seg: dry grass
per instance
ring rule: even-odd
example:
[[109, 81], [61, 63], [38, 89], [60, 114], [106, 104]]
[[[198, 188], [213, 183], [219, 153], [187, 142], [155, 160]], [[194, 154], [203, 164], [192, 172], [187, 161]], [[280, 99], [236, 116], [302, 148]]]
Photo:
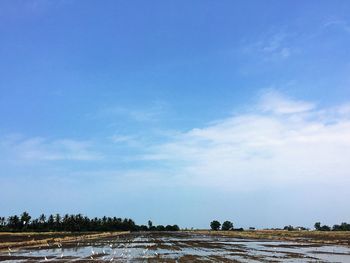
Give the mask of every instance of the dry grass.
[[[182, 231], [187, 233], [196, 234], [215, 235], [246, 239], [259, 239], [302, 242], [308, 242], [324, 244], [331, 244], [350, 245], [350, 231], [295, 231], [273, 230], [238, 231], [219, 231], [197, 230], [195, 231]], [[8, 250], [8, 248], [15, 249], [33, 247], [41, 247], [62, 244], [72, 242], [76, 242], [93, 239], [109, 238], [115, 236], [129, 234], [129, 232], [85, 232], [81, 233], [63, 232], [30, 232], [20, 233], [0, 232], [0, 251]]]
[[199, 234], [213, 235], [228, 236], [237, 238], [260, 239], [276, 240], [299, 241], [308, 241], [317, 243], [328, 244], [333, 244], [350, 245], [350, 231], [297, 231], [275, 230], [265, 230], [243, 231], [214, 231], [202, 230], [192, 231]]
[[61, 232], [26, 232], [18, 233], [4, 232], [0, 232], [0, 251], [8, 250], [8, 248], [15, 249], [33, 247], [39, 247], [43, 246], [63, 244], [69, 242], [76, 242], [93, 239], [97, 239], [111, 237], [130, 233], [128, 230], [123, 232], [85, 232], [81, 233]]

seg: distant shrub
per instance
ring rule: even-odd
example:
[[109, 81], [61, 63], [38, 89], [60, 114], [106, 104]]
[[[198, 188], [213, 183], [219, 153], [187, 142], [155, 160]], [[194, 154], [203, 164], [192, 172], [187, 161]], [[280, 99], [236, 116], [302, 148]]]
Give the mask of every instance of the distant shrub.
[[283, 228], [284, 230], [293, 231], [294, 229], [294, 227], [290, 225], [286, 226]]
[[230, 221], [225, 221], [222, 225], [221, 229], [225, 231], [232, 230], [233, 228], [233, 223]]
[[342, 225], [334, 225], [332, 229], [334, 231], [350, 231], [350, 224], [344, 222], [342, 223], [340, 224]]
[[218, 231], [220, 229], [221, 223], [219, 221], [215, 220], [213, 220], [210, 224], [211, 229], [215, 231]]

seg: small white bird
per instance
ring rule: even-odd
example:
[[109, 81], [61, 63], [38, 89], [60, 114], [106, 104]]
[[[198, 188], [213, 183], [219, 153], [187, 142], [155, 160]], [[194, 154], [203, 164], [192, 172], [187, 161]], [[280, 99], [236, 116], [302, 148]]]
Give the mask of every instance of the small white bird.
[[46, 256], [44, 257], [45, 261], [49, 261], [48, 260]]

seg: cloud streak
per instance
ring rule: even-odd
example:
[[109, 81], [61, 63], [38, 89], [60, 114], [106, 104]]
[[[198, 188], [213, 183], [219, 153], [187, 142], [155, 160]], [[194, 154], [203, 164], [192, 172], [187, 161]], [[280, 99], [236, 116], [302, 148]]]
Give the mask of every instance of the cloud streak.
[[273, 90], [272, 90], [265, 92], [261, 97], [260, 101], [258, 105], [261, 110], [278, 114], [292, 114], [311, 111], [311, 110], [315, 108], [315, 104], [313, 103], [297, 100], [292, 100]]
[[50, 140], [42, 137], [24, 138], [21, 136], [8, 136], [0, 141], [2, 148], [2, 152], [6, 157], [16, 161], [25, 162], [48, 161], [93, 161], [102, 159], [102, 155], [91, 149], [94, 148], [93, 147], [91, 142], [68, 139], [64, 139]]
[[265, 36], [261, 38], [257, 41], [251, 44], [249, 44], [244, 48], [245, 52], [254, 54], [258, 54], [267, 60], [276, 59], [286, 59], [290, 57], [292, 53], [292, 48], [288, 44], [291, 36], [281, 32], [277, 33], [271, 34]]
[[350, 122], [349, 115], [344, 114], [348, 106], [342, 106], [335, 109], [317, 109], [314, 103], [290, 99], [276, 92], [270, 91], [262, 96], [260, 101], [251, 112], [233, 116], [216, 122], [206, 127], [193, 129], [174, 137], [172, 141], [154, 147], [151, 153], [144, 157], [154, 161], [165, 162], [180, 167], [179, 176], [184, 182], [194, 185], [219, 186], [229, 190], [246, 190], [285, 184], [311, 184], [315, 182], [326, 182], [332, 180], [336, 180], [349, 183], [348, 171], [350, 170], [350, 164], [347, 156], [350, 156]]
[[[190, 185], [198, 187], [218, 187], [232, 191], [247, 191], [290, 184], [301, 184], [310, 185], [314, 182], [326, 183], [331, 180], [348, 184], [350, 165], [347, 158], [350, 154], [350, 103], [332, 108], [322, 108], [311, 102], [292, 99], [274, 90], [268, 90], [261, 95], [259, 101], [250, 107], [248, 111], [215, 121], [206, 126], [192, 129], [186, 132], [175, 132], [165, 138], [144, 144], [132, 134], [115, 135], [99, 142], [64, 139], [51, 140], [38, 137], [33, 138], [13, 137], [0, 140], [2, 160], [13, 160], [17, 162], [88, 161], [101, 162], [90, 171], [94, 174], [100, 174], [101, 178], [108, 174], [134, 174], [138, 181], [147, 181], [150, 175], [154, 175], [155, 184], [163, 185], [165, 183], [180, 185]], [[79, 169], [73, 173], [80, 174]], [[108, 163], [108, 168], [102, 165]]]
[[127, 120], [142, 123], [147, 123], [151, 122], [153, 123], [158, 121], [167, 109], [168, 105], [161, 101], [154, 101], [150, 105], [142, 107], [133, 108], [121, 106], [119, 105], [115, 106], [111, 106], [103, 108], [97, 111], [98, 112], [87, 117], [100, 118], [112, 118], [121, 120]]

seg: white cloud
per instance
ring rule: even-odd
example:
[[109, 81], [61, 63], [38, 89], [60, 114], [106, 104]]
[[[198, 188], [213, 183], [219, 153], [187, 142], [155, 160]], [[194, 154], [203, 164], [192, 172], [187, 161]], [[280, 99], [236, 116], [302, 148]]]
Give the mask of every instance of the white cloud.
[[267, 111], [279, 114], [286, 114], [306, 112], [311, 110], [315, 108], [315, 104], [313, 103], [297, 100], [293, 100], [286, 97], [282, 95], [278, 92], [272, 90], [267, 92], [262, 96], [260, 101], [259, 106], [263, 111]]
[[286, 35], [284, 34], [276, 34], [274, 35], [268, 39], [262, 42], [261, 43], [261, 50], [265, 52], [275, 52], [281, 49], [281, 46], [286, 37]]
[[288, 58], [289, 57], [291, 53], [290, 48], [282, 48], [281, 52], [280, 53], [283, 58]]
[[126, 135], [122, 135], [116, 134], [111, 137], [111, 140], [115, 143], [125, 143], [134, 142], [135, 138], [132, 136]]
[[261, 38], [257, 41], [251, 44], [246, 45], [244, 49], [245, 52], [254, 54], [254, 56], [261, 55], [264, 59], [268, 60], [285, 59], [291, 56], [293, 50], [290, 46], [289, 42], [290, 35], [285, 34], [280, 32], [281, 33], [270, 34], [265, 36]]
[[[146, 146], [144, 144], [143, 138], [135, 134], [131, 135], [116, 134], [112, 136], [111, 135], [110, 140], [116, 145], [117, 145], [125, 147], [131, 147], [135, 148], [142, 147]], [[128, 159], [135, 158], [133, 157], [128, 157]], [[125, 156], [124, 157], [125, 159]]]
[[116, 143], [130, 147], [138, 137], [127, 135], [115, 135], [107, 141], [100, 141], [99, 148], [102, 152], [105, 146], [106, 152], [103, 156], [96, 151], [96, 143], [72, 140], [50, 140], [43, 138], [31, 138], [13, 137], [0, 140], [0, 157], [18, 161], [89, 160], [101, 160], [111, 164], [102, 171], [100, 166], [93, 168], [91, 172], [104, 176], [107, 170], [119, 171], [116, 176], [133, 173], [135, 179], [141, 182], [149, 180], [150, 174], [155, 185], [162, 184], [190, 185], [196, 187], [217, 187], [231, 191], [240, 191], [294, 184], [305, 184], [312, 188], [314, 182], [328, 183], [335, 182], [350, 186], [350, 179], [348, 173], [350, 166], [348, 159], [350, 155], [350, 103], [331, 108], [320, 108], [314, 103], [289, 98], [275, 91], [271, 90], [264, 93], [256, 104], [251, 106], [249, 111], [218, 120], [204, 127], [194, 128], [186, 132], [176, 132], [170, 134], [160, 142], [148, 143], [135, 152], [123, 154], [123, 157], [131, 158], [129, 165], [119, 167], [113, 159], [123, 153], [118, 146], [109, 143], [111, 139]]
[[326, 28], [329, 27], [337, 27], [344, 30], [345, 31], [349, 33], [350, 33], [350, 26], [348, 22], [344, 20], [335, 19], [327, 21], [323, 26]]
[[67, 139], [51, 140], [39, 137], [29, 138], [23, 138], [20, 136], [9, 136], [1, 140], [0, 144], [3, 148], [1, 152], [5, 154], [7, 158], [9, 157], [14, 160], [19, 161], [47, 161], [70, 160], [88, 161], [101, 159], [103, 156], [91, 150], [92, 146], [90, 142]]
[[115, 118], [118, 117], [118, 119], [125, 119], [138, 122], [154, 122], [158, 121], [161, 116], [166, 110], [167, 104], [161, 101], [156, 101], [145, 107], [133, 108], [118, 106], [111, 106], [103, 108], [93, 115], [88, 117], [101, 118], [111, 117]]
[[313, 182], [339, 181], [343, 183], [349, 183], [349, 177], [350, 163], [348, 159], [350, 155], [350, 117], [343, 115], [327, 114], [327, 109], [316, 109], [313, 103], [289, 99], [275, 92], [269, 92], [263, 96], [260, 103], [255, 107], [256, 111], [227, 118], [206, 127], [193, 129], [176, 137], [170, 142], [154, 147], [149, 155], [144, 157], [150, 160], [170, 163], [178, 170], [178, 178], [189, 184], [197, 185], [218, 186], [228, 189], [240, 190], [297, 183], [307, 184], [311, 186]]

